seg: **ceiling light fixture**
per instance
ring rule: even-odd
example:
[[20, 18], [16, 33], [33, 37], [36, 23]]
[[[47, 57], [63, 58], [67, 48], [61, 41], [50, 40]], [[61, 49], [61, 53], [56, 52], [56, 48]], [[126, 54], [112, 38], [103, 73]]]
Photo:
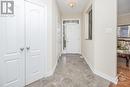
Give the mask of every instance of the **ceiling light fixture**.
[[72, 8], [74, 8], [76, 6], [77, 2], [77, 0], [68, 0], [68, 5]]

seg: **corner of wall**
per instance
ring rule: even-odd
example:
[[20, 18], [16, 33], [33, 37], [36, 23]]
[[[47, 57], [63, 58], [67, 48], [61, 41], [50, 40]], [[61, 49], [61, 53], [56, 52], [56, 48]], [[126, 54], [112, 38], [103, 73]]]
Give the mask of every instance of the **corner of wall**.
[[118, 82], [118, 77], [111, 77], [108, 75], [104, 73], [99, 71], [96, 69], [95, 69], [94, 65], [93, 65], [89, 62], [87, 57], [82, 53], [82, 55], [88, 65], [94, 74], [99, 76], [109, 81], [114, 83], [115, 84], [119, 83]]
[[94, 75], [95, 74], [109, 81], [114, 83], [115, 84], [119, 83], [118, 82], [118, 77], [111, 77], [108, 75], [95, 69], [94, 71]]
[[58, 62], [55, 62], [57, 63], [53, 66], [55, 67], [51, 67], [53, 68], [45, 74], [44, 77], [48, 77], [53, 75], [54, 73]]
[[94, 74], [95, 71], [94, 66], [89, 62], [87, 57], [82, 53], [82, 55], [88, 65]]

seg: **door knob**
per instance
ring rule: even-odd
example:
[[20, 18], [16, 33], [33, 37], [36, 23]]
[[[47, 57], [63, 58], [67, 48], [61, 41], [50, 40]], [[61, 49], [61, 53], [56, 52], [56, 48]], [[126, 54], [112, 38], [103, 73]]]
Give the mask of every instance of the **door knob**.
[[27, 50], [30, 50], [30, 47], [26, 47]]
[[24, 48], [20, 48], [20, 51], [24, 51]]

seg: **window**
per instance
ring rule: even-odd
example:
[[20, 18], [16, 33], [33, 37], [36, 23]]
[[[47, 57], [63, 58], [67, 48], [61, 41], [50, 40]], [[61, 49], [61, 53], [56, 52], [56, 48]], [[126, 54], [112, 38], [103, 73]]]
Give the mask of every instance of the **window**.
[[89, 29], [88, 32], [89, 38], [87, 39], [92, 40], [92, 8], [89, 12], [89, 16], [88, 29]]
[[125, 38], [130, 37], [129, 33], [130, 29], [129, 26], [125, 25], [127, 26], [122, 26], [118, 27], [118, 37], [123, 38]]

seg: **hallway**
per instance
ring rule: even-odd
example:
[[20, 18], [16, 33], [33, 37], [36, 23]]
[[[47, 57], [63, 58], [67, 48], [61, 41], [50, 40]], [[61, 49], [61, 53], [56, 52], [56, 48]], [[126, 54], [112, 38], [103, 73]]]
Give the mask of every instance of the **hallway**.
[[59, 59], [59, 62], [56, 68], [54, 75], [50, 77], [37, 81], [25, 87], [108, 87], [109, 83], [109, 81], [107, 81], [100, 77], [93, 74], [93, 72], [92, 72], [87, 64], [84, 59], [80, 58], [80, 55], [75, 55], [70, 54], [66, 55], [63, 55], [62, 58]]
[[108, 87], [111, 82], [117, 84], [117, 62], [116, 53], [117, 41], [116, 37], [117, 31], [117, 0], [8, 0], [1, 0], [0, 17], [0, 87]]

